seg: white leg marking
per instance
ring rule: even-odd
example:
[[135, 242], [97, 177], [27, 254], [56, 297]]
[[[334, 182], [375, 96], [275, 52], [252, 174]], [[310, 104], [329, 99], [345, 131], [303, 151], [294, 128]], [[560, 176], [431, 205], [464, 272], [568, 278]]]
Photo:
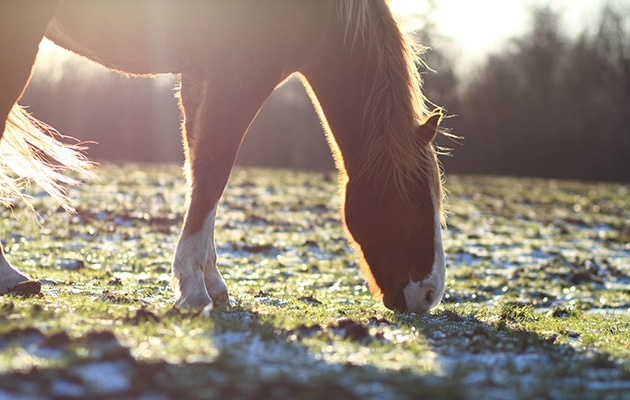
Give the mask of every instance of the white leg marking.
[[0, 295], [6, 294], [9, 289], [15, 287], [19, 283], [25, 281], [31, 280], [31, 278], [14, 267], [6, 259], [1, 244], [0, 246]]
[[442, 241], [440, 217], [436, 211], [434, 226], [435, 233], [434, 242], [434, 262], [431, 273], [424, 280], [417, 282], [410, 281], [403, 290], [408, 310], [414, 312], [425, 312], [438, 306], [443, 296], [445, 288], [445, 277], [446, 273], [445, 264], [445, 258]]
[[213, 299], [218, 303], [227, 302], [227, 286], [216, 267], [216, 253], [214, 245], [214, 226], [216, 211], [216, 206], [207, 217], [200, 232], [187, 236], [181, 234], [176, 247], [172, 270], [172, 282], [176, 297], [175, 302], [175, 307], [194, 308], [200, 308], [213, 303]]

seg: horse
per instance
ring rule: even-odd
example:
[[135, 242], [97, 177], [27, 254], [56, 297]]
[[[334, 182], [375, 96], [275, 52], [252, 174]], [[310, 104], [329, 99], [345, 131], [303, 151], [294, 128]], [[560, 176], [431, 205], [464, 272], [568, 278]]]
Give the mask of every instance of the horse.
[[[300, 77], [319, 116], [338, 169], [342, 223], [373, 295], [394, 311], [423, 313], [439, 305], [445, 288], [445, 261], [441, 232], [445, 220], [443, 174], [434, 142], [442, 116], [441, 108], [430, 109], [421, 89], [422, 80], [417, 68], [421, 60], [421, 49], [402, 31], [386, 0], [329, 0], [307, 1], [283, 0], [94, 0], [24, 0], [0, 3], [0, 126], [3, 163], [2, 200], [14, 201], [25, 178], [40, 184], [70, 211], [73, 205], [62, 187], [76, 182], [62, 174], [67, 169], [86, 171], [91, 167], [80, 148], [57, 141], [17, 103], [30, 77], [39, 42], [45, 37], [59, 46], [122, 73], [143, 76], [165, 73], [179, 74], [177, 97], [182, 117], [181, 132], [183, 139], [187, 183], [186, 212], [171, 264], [175, 308], [200, 308], [229, 303], [228, 288], [218, 269], [213, 236], [217, 207], [247, 128], [273, 90], [295, 73]], [[9, 263], [0, 246], [0, 294], [31, 278]]]

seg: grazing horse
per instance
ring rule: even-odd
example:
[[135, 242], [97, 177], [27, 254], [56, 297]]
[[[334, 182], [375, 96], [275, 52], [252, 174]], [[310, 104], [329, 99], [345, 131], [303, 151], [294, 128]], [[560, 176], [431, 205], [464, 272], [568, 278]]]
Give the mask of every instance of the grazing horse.
[[[433, 143], [441, 117], [441, 110], [428, 111], [416, 65], [420, 61], [410, 40], [402, 33], [385, 0], [329, 0], [307, 1], [285, 0], [19, 0], [0, 3], [0, 132], [4, 131], [1, 157], [14, 157], [0, 165], [8, 177], [0, 181], [5, 192], [14, 195], [23, 176], [41, 184], [67, 207], [71, 207], [61, 184], [69, 183], [59, 169], [84, 169], [88, 164], [77, 149], [61, 144], [40, 131], [42, 125], [34, 122], [16, 103], [28, 82], [40, 40], [45, 36], [58, 45], [110, 68], [130, 75], [177, 74], [181, 77], [178, 99], [183, 118], [182, 126], [188, 187], [187, 211], [172, 263], [172, 280], [176, 307], [199, 307], [228, 302], [228, 288], [216, 266], [214, 227], [217, 206], [243, 138], [252, 120], [272, 91], [292, 74], [299, 74], [320, 117], [338, 167], [344, 225], [374, 295], [381, 297], [385, 306], [396, 311], [425, 312], [440, 303], [445, 285], [445, 263], [440, 230], [444, 222], [442, 176]], [[0, 294], [30, 278], [11, 265], [0, 251]]]

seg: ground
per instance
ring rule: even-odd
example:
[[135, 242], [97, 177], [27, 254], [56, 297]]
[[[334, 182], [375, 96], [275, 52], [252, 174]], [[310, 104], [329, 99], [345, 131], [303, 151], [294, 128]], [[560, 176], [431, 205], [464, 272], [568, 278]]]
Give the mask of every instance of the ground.
[[231, 289], [231, 304], [206, 312], [184, 312], [171, 309], [173, 298], [169, 285], [170, 261], [184, 210], [184, 184], [180, 166], [102, 165], [101, 178], [69, 192], [79, 203], [76, 215], [67, 215], [45, 196], [32, 189], [33, 201], [40, 216], [33, 219], [22, 206], [3, 211], [0, 223], [7, 258], [41, 283], [41, 293], [0, 296], [0, 399], [90, 398], [193, 399], [233, 398], [462, 399], [630, 399], [630, 189], [628, 185], [470, 176], [448, 176], [450, 217], [444, 240], [447, 256], [447, 291], [442, 305], [430, 314], [392, 313], [371, 297], [340, 224], [335, 174], [253, 169], [235, 169], [219, 210], [216, 236], [221, 270]]

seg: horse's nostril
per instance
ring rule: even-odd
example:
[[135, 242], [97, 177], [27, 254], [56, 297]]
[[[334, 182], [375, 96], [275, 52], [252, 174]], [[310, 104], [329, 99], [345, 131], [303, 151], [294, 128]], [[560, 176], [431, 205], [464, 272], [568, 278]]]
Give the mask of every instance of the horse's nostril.
[[429, 283], [422, 284], [416, 284], [409, 286], [405, 289], [406, 304], [409, 311], [421, 313], [428, 311], [438, 303], [438, 296], [439, 296], [437, 288], [433, 285]]
[[424, 302], [427, 304], [432, 305], [436, 297], [436, 291], [434, 290], [429, 290], [425, 293]]

